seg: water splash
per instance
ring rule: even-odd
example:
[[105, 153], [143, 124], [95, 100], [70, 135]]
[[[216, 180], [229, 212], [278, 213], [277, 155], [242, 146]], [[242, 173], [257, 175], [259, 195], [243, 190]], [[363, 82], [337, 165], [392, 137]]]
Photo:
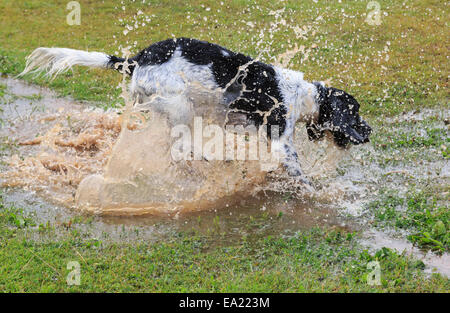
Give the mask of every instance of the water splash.
[[[121, 110], [106, 112], [88, 112], [68, 107], [61, 111], [48, 108], [52, 113], [46, 112], [30, 124], [35, 133], [40, 133], [38, 137], [24, 136], [15, 139], [22, 147], [29, 146], [31, 152], [26, 156], [12, 155], [7, 161], [9, 168], [3, 176], [6, 186], [23, 186], [44, 192], [54, 200], [69, 206], [73, 206], [97, 213], [124, 214], [139, 214], [204, 209], [215, 205], [225, 199], [253, 196], [261, 192], [273, 191], [292, 194], [300, 199], [313, 197], [305, 192], [303, 186], [289, 177], [280, 169], [268, 174], [261, 171], [259, 161], [188, 161], [174, 163], [169, 154], [171, 144], [170, 133], [171, 125], [165, 117], [156, 112], [142, 113], [129, 93], [125, 71], [120, 86], [125, 105]], [[276, 64], [287, 67], [296, 55], [300, 55], [300, 63], [306, 62], [314, 46], [307, 48], [297, 43], [316, 35], [315, 27], [310, 25], [299, 26], [286, 20], [287, 13], [285, 9], [269, 10], [257, 6], [251, 8], [269, 15], [272, 20], [261, 29], [253, 44], [259, 51], [256, 59], [271, 60]], [[304, 125], [299, 125], [295, 144], [301, 158], [302, 167], [308, 176], [318, 179], [329, 176], [345, 153], [337, 149], [327, 139], [318, 144], [309, 142]], [[142, 27], [148, 30], [148, 25], [154, 17], [139, 9], [130, 19], [122, 19], [118, 22], [124, 26], [122, 45], [116, 45], [127, 58], [136, 47], [138, 42], [129, 42], [125, 39], [130, 32], [139, 32]], [[287, 32], [290, 36], [284, 53], [278, 54], [272, 47], [273, 38]], [[322, 186], [314, 196], [331, 200], [341, 195], [337, 188], [326, 189]], [[210, 122], [219, 118], [213, 117], [217, 111], [198, 113]], [[244, 26], [254, 28], [257, 22], [243, 21]], [[194, 103], [195, 109], [214, 106]], [[126, 5], [122, 1], [120, 10], [127, 11]], [[226, 112], [225, 125], [231, 112]], [[73, 121], [77, 121], [77, 127], [73, 127]]]

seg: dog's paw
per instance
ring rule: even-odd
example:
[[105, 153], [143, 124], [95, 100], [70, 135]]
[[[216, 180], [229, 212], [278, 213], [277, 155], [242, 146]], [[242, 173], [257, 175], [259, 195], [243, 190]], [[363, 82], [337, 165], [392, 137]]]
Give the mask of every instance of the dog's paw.
[[303, 176], [296, 176], [292, 178], [296, 181], [295, 182], [300, 184], [306, 189], [310, 192], [316, 191], [313, 185], [309, 179], [307, 177]]
[[287, 173], [294, 181], [297, 185], [297, 183], [302, 185], [309, 191], [314, 191], [314, 188], [311, 182], [303, 173], [300, 167], [297, 162], [287, 162], [283, 164]]
[[295, 181], [299, 182], [305, 185], [312, 186], [313, 186], [311, 182], [307, 177], [303, 176], [296, 176], [294, 177]]
[[315, 190], [313, 185], [309, 179], [305, 176], [304, 176], [302, 172], [298, 170], [294, 170], [296, 171], [288, 171], [289, 176], [293, 179], [295, 184], [298, 184], [305, 188], [309, 191], [311, 192]]

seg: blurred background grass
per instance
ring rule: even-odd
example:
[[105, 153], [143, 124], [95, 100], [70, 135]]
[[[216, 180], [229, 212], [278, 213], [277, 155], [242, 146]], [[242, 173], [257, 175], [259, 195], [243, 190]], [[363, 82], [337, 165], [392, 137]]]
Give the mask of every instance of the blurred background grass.
[[[131, 45], [131, 51], [135, 53], [153, 43], [171, 37], [190, 37], [211, 41], [254, 57], [260, 55], [261, 60], [272, 64], [277, 56], [296, 45], [303, 46], [308, 54], [300, 52], [291, 61], [287, 67], [304, 72], [306, 80], [330, 80], [331, 85], [354, 94], [361, 103], [363, 112], [372, 116], [393, 115], [403, 111], [425, 107], [448, 106], [449, 93], [448, 88], [449, 65], [448, 58], [450, 30], [448, 26], [449, 4], [440, 0], [410, 1], [379, 1], [381, 18], [381, 25], [369, 25], [365, 20], [373, 8], [367, 8], [368, 1], [278, 1], [274, 2], [238, 0], [228, 1], [185, 1], [177, 0], [103, 1], [81, 0], [81, 25], [68, 25], [66, 21], [68, 1], [50, 1], [36, 0], [24, 1], [2, 0], [0, 4], [2, 15], [0, 27], [0, 72], [15, 75], [23, 69], [26, 55], [39, 46], [64, 47], [117, 54], [121, 54], [121, 48]], [[118, 104], [119, 91], [117, 86], [121, 76], [112, 71], [81, 68], [75, 68], [73, 72], [67, 73], [51, 82], [45, 79], [26, 77], [30, 81], [56, 89], [62, 95], [69, 95], [78, 100], [94, 101], [106, 107]]]

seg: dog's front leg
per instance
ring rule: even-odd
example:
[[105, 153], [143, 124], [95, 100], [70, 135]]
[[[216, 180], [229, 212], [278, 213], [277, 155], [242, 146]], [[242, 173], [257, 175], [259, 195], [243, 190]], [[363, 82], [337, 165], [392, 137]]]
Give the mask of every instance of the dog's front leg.
[[279, 151], [281, 155], [281, 162], [283, 166], [289, 175], [300, 182], [309, 186], [313, 186], [312, 185], [308, 178], [304, 174], [300, 166], [298, 159], [298, 155], [291, 139], [284, 136], [282, 136], [279, 141]]

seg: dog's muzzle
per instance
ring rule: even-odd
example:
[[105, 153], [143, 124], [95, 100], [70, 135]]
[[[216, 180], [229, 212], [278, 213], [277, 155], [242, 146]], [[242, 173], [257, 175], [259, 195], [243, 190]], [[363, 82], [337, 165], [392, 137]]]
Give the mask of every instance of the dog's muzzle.
[[369, 138], [372, 131], [372, 129], [368, 124], [367, 122], [361, 119], [359, 123], [354, 127], [349, 135], [350, 135], [350, 141], [354, 144], [361, 144], [366, 143], [370, 141]]

